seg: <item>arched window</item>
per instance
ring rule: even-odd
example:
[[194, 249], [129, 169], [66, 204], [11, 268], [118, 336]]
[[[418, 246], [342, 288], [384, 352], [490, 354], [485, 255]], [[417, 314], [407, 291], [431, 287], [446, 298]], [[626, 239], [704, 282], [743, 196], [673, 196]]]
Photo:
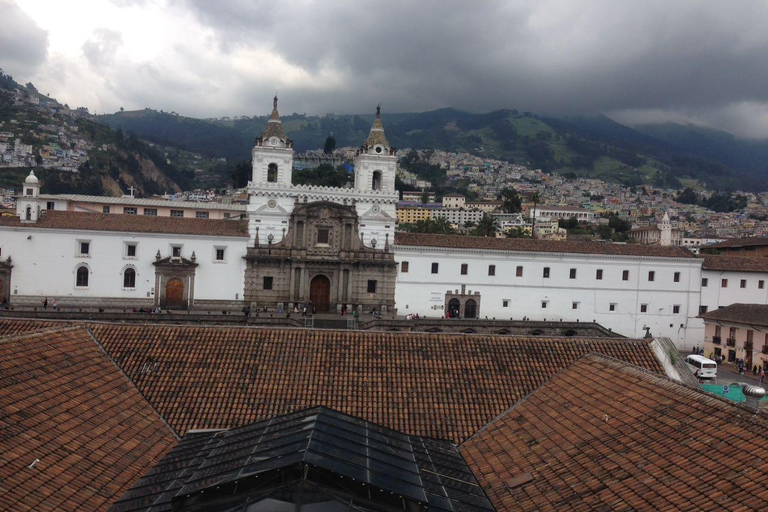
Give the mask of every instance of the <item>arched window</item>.
[[26, 211], [26, 219], [24, 220], [31, 220], [32, 212], [31, 206], [27, 206]]
[[76, 287], [88, 287], [89, 283], [89, 269], [85, 266], [81, 266], [77, 268], [76, 275]]
[[380, 190], [382, 185], [382, 175], [381, 171], [375, 171], [373, 172], [372, 183], [372, 190]]
[[136, 271], [132, 268], [127, 268], [123, 274], [123, 288], [135, 288], [136, 282]]
[[270, 163], [268, 167], [267, 180], [268, 182], [272, 183], [276, 183], [278, 179], [278, 168], [277, 164], [273, 163]]

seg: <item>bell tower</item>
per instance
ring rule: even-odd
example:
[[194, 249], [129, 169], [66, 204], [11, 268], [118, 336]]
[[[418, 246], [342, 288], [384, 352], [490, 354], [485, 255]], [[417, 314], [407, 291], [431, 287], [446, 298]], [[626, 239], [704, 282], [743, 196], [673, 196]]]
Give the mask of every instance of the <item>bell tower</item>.
[[282, 122], [277, 109], [278, 99], [276, 95], [273, 100], [273, 110], [265, 129], [260, 136], [256, 138], [252, 153], [252, 184], [260, 186], [275, 186], [290, 187], [292, 182], [293, 148], [293, 143], [287, 136], [282, 126]]
[[395, 176], [397, 159], [395, 148], [391, 147], [386, 138], [381, 120], [381, 109], [379, 105], [376, 110], [376, 118], [368, 137], [357, 153], [355, 160], [355, 179], [354, 188], [359, 191], [381, 191], [387, 194], [395, 193]]
[[40, 187], [38, 179], [32, 170], [25, 180], [23, 185], [22, 194], [17, 201], [17, 214], [22, 222], [37, 222], [40, 213], [39, 196]]

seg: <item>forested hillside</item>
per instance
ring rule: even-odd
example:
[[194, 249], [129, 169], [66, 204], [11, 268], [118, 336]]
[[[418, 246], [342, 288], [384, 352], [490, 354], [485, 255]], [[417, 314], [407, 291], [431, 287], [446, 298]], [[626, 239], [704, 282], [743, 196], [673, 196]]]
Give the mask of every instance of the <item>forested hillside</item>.
[[[448, 108], [422, 113], [383, 114], [383, 120], [389, 141], [397, 147], [424, 148], [466, 152], [541, 168], [548, 172], [569, 173], [632, 185], [647, 183], [678, 188], [694, 181], [701, 181], [711, 188], [723, 190], [734, 188], [768, 190], [768, 142], [740, 140], [725, 132], [675, 125], [645, 126], [635, 129], [619, 124], [604, 116], [562, 118], [541, 117], [529, 112], [501, 110], [483, 114], [475, 114]], [[249, 159], [254, 138], [263, 130], [267, 120], [265, 116], [206, 121], [150, 110], [143, 110], [98, 116], [98, 121], [154, 142], [236, 162]], [[308, 116], [292, 114], [281, 117], [286, 131], [293, 140], [297, 151], [321, 148], [327, 136], [332, 133], [338, 146], [356, 146], [366, 139], [374, 115], [342, 115]]]

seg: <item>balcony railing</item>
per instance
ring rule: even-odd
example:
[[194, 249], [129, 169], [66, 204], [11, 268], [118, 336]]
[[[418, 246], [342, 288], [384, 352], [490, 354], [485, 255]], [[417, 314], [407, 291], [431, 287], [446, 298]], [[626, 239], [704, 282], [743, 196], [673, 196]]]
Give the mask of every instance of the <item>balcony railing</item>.
[[712, 342], [717, 345], [720, 345], [721, 343], [721, 336], [713, 336], [712, 338]]
[[752, 351], [753, 349], [753, 341], [746, 341], [744, 347], [744, 349], [748, 351]]
[[735, 347], [736, 342], [735, 338], [727, 338], [726, 342], [727, 346], [731, 347]]

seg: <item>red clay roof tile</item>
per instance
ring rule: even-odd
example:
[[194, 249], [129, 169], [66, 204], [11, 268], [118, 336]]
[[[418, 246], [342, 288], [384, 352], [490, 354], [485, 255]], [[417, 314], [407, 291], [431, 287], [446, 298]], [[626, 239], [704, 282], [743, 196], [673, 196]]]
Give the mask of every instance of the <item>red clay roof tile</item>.
[[16, 511], [96, 511], [103, 510], [177, 442], [172, 432], [131, 383], [98, 346], [85, 328], [79, 327], [0, 338], [0, 494], [0, 509]]
[[23, 223], [16, 217], [0, 217], [0, 227], [20, 227], [31, 229], [41, 228], [52, 229], [64, 229], [94, 231], [106, 231], [187, 235], [238, 237], [249, 237], [245, 221], [205, 219], [116, 214], [105, 214], [84, 212], [62, 211], [51, 210], [45, 212], [36, 223]]
[[479, 249], [518, 252], [561, 253], [645, 257], [696, 258], [693, 254], [685, 248], [677, 246], [665, 246], [634, 244], [624, 244], [601, 242], [565, 241], [479, 237], [455, 235], [432, 234], [397, 232], [395, 236], [395, 245], [399, 246], [422, 247], [435, 247], [451, 249]]
[[[560, 373], [463, 444], [460, 449], [497, 510], [544, 511], [609, 510], [768, 510], [768, 447], [765, 442], [768, 425], [768, 417], [701, 391], [681, 385], [659, 375], [610, 358], [590, 353]], [[525, 473], [533, 475], [532, 481], [525, 483]]]
[[581, 356], [594, 350], [662, 373], [649, 341], [620, 339], [526, 338], [496, 336], [252, 328], [95, 324], [90, 327], [111, 356], [180, 436], [192, 429], [231, 428], [320, 404], [402, 432], [457, 442], [467, 438], [499, 414]]

